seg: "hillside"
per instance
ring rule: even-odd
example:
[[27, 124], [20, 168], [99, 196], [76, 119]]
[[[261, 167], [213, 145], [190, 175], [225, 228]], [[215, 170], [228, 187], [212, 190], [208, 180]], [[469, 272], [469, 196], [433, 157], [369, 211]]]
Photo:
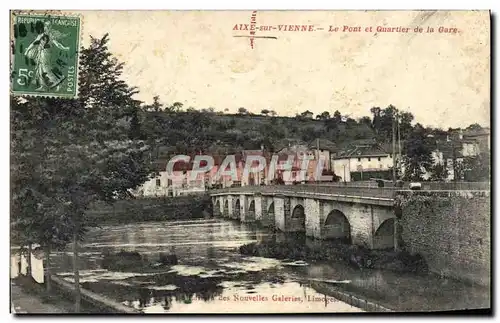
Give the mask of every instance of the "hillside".
[[[475, 123], [464, 129], [444, 129], [425, 127], [415, 122], [412, 114], [408, 112], [399, 112], [393, 105], [383, 109], [376, 107], [370, 109], [371, 116], [365, 116], [356, 120], [342, 115], [337, 110], [332, 118], [327, 111], [313, 118], [307, 111], [295, 117], [287, 117], [250, 114], [246, 112], [238, 114], [225, 114], [218, 112], [189, 109], [182, 111], [179, 105], [160, 110], [158, 103], [156, 107], [144, 106], [131, 121], [131, 138], [140, 138], [147, 141], [153, 148], [151, 157], [156, 161], [164, 161], [177, 154], [189, 155], [202, 153], [221, 156], [238, 153], [242, 150], [254, 150], [263, 148], [269, 152], [276, 152], [294, 143], [315, 147], [318, 138], [322, 145], [333, 147], [334, 153], [340, 153], [356, 145], [363, 145], [376, 142], [389, 153], [393, 136], [393, 125], [399, 124], [396, 128], [395, 137], [401, 140], [402, 152], [409, 179], [421, 179], [423, 169], [436, 173], [437, 179], [445, 176], [446, 172], [434, 167], [432, 152], [437, 148], [443, 150], [443, 146], [450, 146], [452, 151], [457, 152], [461, 144], [461, 134], [485, 131], [489, 132], [489, 128], [483, 128]], [[468, 158], [461, 169], [461, 174], [466, 168], [482, 175], [474, 179], [489, 178], [489, 148], [485, 148], [479, 158]], [[459, 153], [452, 153], [454, 159]]]
[[369, 123], [348, 119], [344, 121], [332, 119], [324, 120], [272, 116], [232, 114], [220, 114], [195, 111], [181, 112], [153, 112], [147, 111], [142, 113], [142, 131], [145, 139], [155, 138], [165, 145], [170, 146], [175, 146], [179, 152], [192, 151], [211, 151], [220, 149], [234, 151], [245, 149], [258, 149], [262, 146], [271, 151], [277, 151], [284, 147], [288, 141], [309, 143], [317, 138], [321, 138], [334, 142], [339, 149], [343, 149], [354, 141], [362, 139], [373, 139], [376, 134]]

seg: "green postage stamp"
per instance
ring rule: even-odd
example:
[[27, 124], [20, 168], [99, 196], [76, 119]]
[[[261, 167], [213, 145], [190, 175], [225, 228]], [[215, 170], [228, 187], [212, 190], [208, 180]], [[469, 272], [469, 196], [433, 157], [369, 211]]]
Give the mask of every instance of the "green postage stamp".
[[80, 16], [21, 14], [13, 14], [13, 32], [12, 55], [13, 61], [11, 73], [11, 85], [12, 93], [16, 95], [37, 95], [66, 98], [76, 98], [78, 93], [78, 64], [80, 41], [81, 23]]

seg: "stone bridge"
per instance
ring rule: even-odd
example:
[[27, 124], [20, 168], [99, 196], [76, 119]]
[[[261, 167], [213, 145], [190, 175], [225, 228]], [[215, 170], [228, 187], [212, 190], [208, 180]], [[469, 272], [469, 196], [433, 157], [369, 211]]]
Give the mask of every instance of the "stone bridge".
[[395, 248], [395, 226], [394, 199], [395, 190], [390, 188], [346, 187], [341, 187], [314, 185], [277, 185], [275, 186], [246, 186], [210, 191], [213, 205], [214, 215], [234, 219], [238, 219], [243, 222], [258, 222], [264, 226], [273, 227], [284, 232], [304, 232], [307, 236], [319, 239], [342, 239], [353, 244], [361, 245], [374, 249]]

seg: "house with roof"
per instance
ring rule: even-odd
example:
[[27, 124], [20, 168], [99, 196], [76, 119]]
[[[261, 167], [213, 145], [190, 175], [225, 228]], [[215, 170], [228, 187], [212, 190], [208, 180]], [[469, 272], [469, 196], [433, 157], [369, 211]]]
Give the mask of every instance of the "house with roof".
[[354, 145], [335, 156], [332, 161], [332, 166], [334, 173], [342, 178], [341, 181], [347, 182], [368, 180], [372, 178], [392, 179], [392, 168], [394, 164], [392, 152], [388, 152], [383, 146], [374, 142], [370, 141], [365, 143], [359, 143]]
[[313, 119], [314, 115], [314, 113], [308, 110], [305, 110], [307, 111], [301, 113], [300, 116], [307, 119]]
[[[481, 153], [490, 152], [490, 135], [488, 127], [483, 129], [466, 131], [459, 130], [452, 133], [444, 140], [436, 140], [436, 148], [431, 152], [435, 166], [439, 164], [444, 166], [447, 170], [448, 176], [444, 179], [447, 181], [451, 181], [455, 180], [455, 167], [463, 162], [465, 158], [479, 155]], [[423, 176], [424, 179], [429, 179], [432, 174], [428, 171]]]
[[[313, 182], [318, 180], [318, 161], [322, 159], [323, 161], [323, 171], [331, 171], [331, 157], [333, 153], [335, 145], [330, 141], [323, 139], [318, 139], [308, 143], [304, 142], [286, 147], [285, 147], [278, 151], [278, 164], [282, 166], [282, 167], [291, 160], [291, 165], [289, 165], [291, 171], [291, 175], [289, 179], [283, 178], [285, 184], [292, 184], [295, 182]], [[303, 175], [302, 173], [302, 168], [305, 163], [305, 159], [308, 159], [307, 166]], [[278, 177], [284, 175], [284, 171], [278, 171]]]
[[461, 135], [462, 139], [467, 140], [473, 140], [477, 146], [476, 146], [480, 152], [478, 153], [489, 152], [491, 148], [490, 145], [490, 138], [491, 140], [490, 132], [490, 128], [481, 128], [483, 129], [471, 130], [467, 130], [462, 132]]
[[177, 162], [173, 165], [173, 169], [171, 173], [166, 172], [168, 161], [170, 160], [163, 158], [155, 161], [154, 165], [158, 175], [150, 179], [143, 184], [132, 193], [136, 196], [143, 197], [153, 197], [168, 196], [172, 197], [186, 195], [203, 193], [206, 189], [206, 174], [200, 174], [196, 173], [192, 179], [193, 157], [189, 163], [187, 163], [181, 161]]

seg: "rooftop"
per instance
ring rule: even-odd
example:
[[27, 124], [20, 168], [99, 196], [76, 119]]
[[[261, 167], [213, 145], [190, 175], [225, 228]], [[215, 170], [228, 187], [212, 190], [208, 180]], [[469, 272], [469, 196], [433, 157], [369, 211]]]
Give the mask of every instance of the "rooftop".
[[381, 144], [369, 144], [365, 145], [355, 145], [351, 148], [345, 151], [340, 153], [335, 159], [357, 158], [366, 157], [375, 157], [386, 156], [390, 154], [388, 151], [383, 148]]
[[319, 144], [319, 149], [322, 150], [326, 150], [332, 152], [337, 152], [338, 148], [335, 143], [329, 140], [320, 138], [317, 138], [312, 141], [308, 144], [308, 148], [311, 149], [317, 149]]

